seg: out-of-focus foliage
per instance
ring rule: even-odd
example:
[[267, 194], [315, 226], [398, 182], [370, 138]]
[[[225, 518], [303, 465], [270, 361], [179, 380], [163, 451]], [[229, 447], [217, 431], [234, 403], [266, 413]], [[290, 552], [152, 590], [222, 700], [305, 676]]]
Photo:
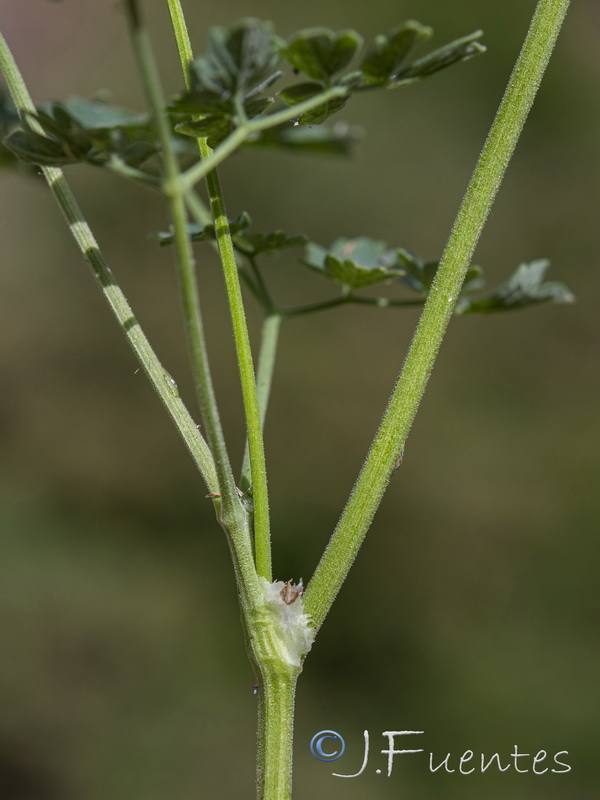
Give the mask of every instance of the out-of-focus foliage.
[[547, 259], [540, 259], [527, 264], [521, 264], [509, 278], [489, 294], [475, 299], [461, 299], [457, 307], [457, 313], [463, 314], [474, 313], [482, 313], [486, 314], [498, 311], [517, 309], [545, 302], [570, 303], [576, 299], [564, 283], [543, 281], [550, 264]]
[[76, 97], [64, 103], [55, 102], [39, 109], [35, 118], [44, 131], [44, 136], [29, 127], [15, 129], [4, 138], [3, 143], [6, 148], [25, 163], [48, 166], [58, 166], [83, 162], [99, 166], [108, 165], [114, 158], [131, 167], [139, 167], [158, 151], [156, 146], [147, 115], [134, 113], [107, 104], [98, 100], [86, 100]]

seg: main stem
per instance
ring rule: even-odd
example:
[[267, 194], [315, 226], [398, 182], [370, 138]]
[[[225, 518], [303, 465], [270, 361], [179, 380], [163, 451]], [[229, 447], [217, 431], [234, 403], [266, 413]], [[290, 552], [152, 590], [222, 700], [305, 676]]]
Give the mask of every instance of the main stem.
[[259, 729], [257, 763], [257, 800], [287, 800], [291, 799], [292, 777], [292, 749], [295, 693], [298, 674], [284, 670], [263, 670], [262, 680], [259, 684]]
[[381, 500], [411, 427], [452, 314], [476, 245], [538, 89], [569, 6], [569, 0], [539, 0], [525, 41], [461, 205], [440, 263], [436, 277], [386, 412], [344, 511], [305, 594], [305, 607], [316, 628], [320, 627], [349, 571]]

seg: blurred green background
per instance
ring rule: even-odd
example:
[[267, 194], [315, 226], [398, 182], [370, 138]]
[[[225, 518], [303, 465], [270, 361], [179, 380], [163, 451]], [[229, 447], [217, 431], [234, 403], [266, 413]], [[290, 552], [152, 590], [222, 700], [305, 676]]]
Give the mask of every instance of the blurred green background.
[[[524, 260], [551, 258], [551, 277], [569, 283], [578, 304], [454, 320], [407, 448], [404, 464], [392, 484], [359, 559], [304, 669], [298, 696], [295, 797], [356, 798], [596, 799], [599, 793], [598, 586], [600, 495], [598, 488], [598, 272], [600, 12], [594, 0], [575, 2], [528, 125], [476, 254], [493, 286]], [[1, 175], [2, 265], [0, 272], [0, 626], [0, 800], [179, 800], [253, 797], [255, 709], [227, 548], [190, 459], [132, 358], [42, 181], [9, 172]], [[367, 38], [411, 17], [435, 27], [435, 45], [483, 27], [488, 54], [403, 91], [360, 96], [341, 115], [367, 132], [352, 161], [251, 152], [234, 157], [221, 170], [230, 213], [249, 210], [257, 229], [284, 228], [328, 245], [337, 236], [368, 235], [437, 258], [535, 6], [532, 0], [434, 2], [276, 2], [185, 2], [196, 51], [201, 51], [208, 27], [249, 15], [272, 19], [282, 36], [306, 26], [355, 27]], [[277, 578], [309, 578], [339, 514], [383, 409], [417, 318], [415, 312], [351, 307], [288, 322], [283, 333], [266, 433]], [[142, 107], [119, 3], [1, 1], [0, 23], [37, 102], [109, 88], [116, 103]], [[164, 363], [193, 408], [171, 251], [157, 247], [148, 234], [169, 224], [159, 199], [98, 170], [69, 168], [69, 178], [114, 270]], [[382, 730], [425, 730], [418, 744], [438, 759], [470, 749], [479, 754], [568, 750], [569, 774], [430, 774], [424, 755], [399, 757], [391, 779], [374, 772], [384, 766]], [[213, 254], [198, 250], [205, 315], [218, 393], [234, 460], [241, 458], [240, 396], [221, 281]], [[329, 286], [296, 266], [293, 252], [267, 266], [280, 300], [295, 303], [328, 297]], [[145, 2], [169, 92], [181, 84], [163, 2]], [[347, 754], [332, 766], [313, 759], [307, 743], [320, 729], [336, 729], [346, 738]], [[372, 757], [366, 773], [353, 781], [330, 776], [359, 769], [364, 729], [370, 730]], [[252, 331], [258, 331], [259, 315], [249, 300]]]

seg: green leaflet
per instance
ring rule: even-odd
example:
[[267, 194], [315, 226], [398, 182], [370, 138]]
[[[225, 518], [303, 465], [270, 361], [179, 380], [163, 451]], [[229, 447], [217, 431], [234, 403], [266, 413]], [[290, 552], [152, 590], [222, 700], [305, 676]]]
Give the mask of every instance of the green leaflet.
[[401, 274], [401, 268], [396, 251], [388, 250], [385, 243], [364, 237], [358, 237], [355, 239], [339, 238], [327, 249], [313, 243], [307, 245], [305, 257], [302, 263], [323, 275], [343, 285], [349, 291], [376, 284]]
[[574, 302], [574, 296], [565, 284], [558, 282], [545, 282], [544, 278], [550, 265], [549, 261], [545, 259], [541, 259], [528, 263], [521, 264], [511, 276], [490, 293], [479, 298], [473, 299], [462, 298], [457, 305], [456, 314], [480, 313], [485, 314], [516, 309], [545, 302], [564, 303]]

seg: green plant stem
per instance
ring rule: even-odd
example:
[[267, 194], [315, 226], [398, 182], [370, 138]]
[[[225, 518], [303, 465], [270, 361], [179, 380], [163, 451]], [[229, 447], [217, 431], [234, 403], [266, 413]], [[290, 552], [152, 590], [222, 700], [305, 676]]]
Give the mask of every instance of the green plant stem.
[[195, 191], [187, 191], [185, 195], [185, 200], [189, 210], [196, 222], [200, 225], [205, 226], [213, 223], [211, 212]]
[[117, 174], [135, 181], [139, 184], [157, 190], [161, 190], [161, 183], [160, 179], [152, 175], [145, 173], [140, 170], [133, 168], [128, 165], [117, 156], [113, 155], [107, 165], [108, 169]]
[[303, 315], [329, 309], [339, 306], [351, 304], [356, 304], [376, 306], [381, 308], [394, 307], [409, 307], [422, 306], [425, 302], [423, 298], [419, 298], [403, 300], [396, 300], [384, 297], [378, 297], [374, 298], [348, 294], [317, 303], [301, 306], [277, 309], [281, 315], [286, 317]]
[[321, 626], [350, 568], [374, 516], [406, 440], [459, 294], [477, 242], [543, 76], [569, 5], [569, 0], [539, 0], [524, 44], [461, 205], [439, 266], [436, 277], [386, 412], [344, 511], [305, 594], [305, 608], [317, 629]]
[[[169, 375], [163, 367], [136, 319], [126, 298], [116, 281], [60, 169], [53, 167], [42, 167], [42, 172], [66, 219], [78, 247], [91, 268], [120, 326], [124, 332], [137, 358], [183, 439], [210, 492], [218, 492], [218, 480], [212, 455], [204, 439], [179, 396]], [[4, 38], [0, 34], [0, 69], [6, 81], [14, 103], [25, 126], [29, 126], [39, 134], [44, 135], [43, 130], [35, 118], [35, 107]]]
[[256, 570], [249, 527], [249, 517], [238, 495], [226, 450], [213, 392], [205, 349], [190, 242], [187, 229], [185, 197], [181, 189], [178, 167], [173, 150], [159, 80], [148, 37], [141, 20], [137, 0], [126, 0], [133, 41], [142, 77], [161, 143], [165, 167], [165, 182], [171, 189], [169, 196], [180, 267], [185, 311], [198, 387], [199, 398], [209, 419], [209, 442], [215, 454], [215, 466], [219, 480], [220, 502], [219, 519], [228, 539], [235, 571], [244, 627], [251, 652], [267, 653], [272, 663], [277, 661], [277, 642], [273, 642], [273, 632], [265, 608], [264, 590]]
[[187, 338], [197, 396], [209, 443], [214, 459], [219, 482], [223, 519], [233, 520], [240, 517], [240, 504], [223, 434], [211, 376], [201, 314], [192, 248], [187, 229], [187, 218], [184, 193], [178, 189], [180, 173], [172, 145], [170, 128], [164, 107], [165, 105], [159, 77], [148, 36], [141, 15], [137, 0], [126, 0], [125, 5], [130, 26], [131, 36], [146, 97], [152, 113], [163, 156], [165, 186], [169, 188], [167, 193], [174, 232]]
[[[235, 131], [214, 151], [209, 151], [201, 161], [189, 169], [182, 177], [186, 189], [190, 189], [237, 149], [252, 134], [291, 120], [329, 100], [344, 96], [348, 90], [338, 87], [305, 102], [272, 115], [247, 122]], [[190, 90], [191, 86], [189, 66], [193, 59], [193, 52], [185, 18], [180, 0], [167, 0], [168, 7], [184, 78], [186, 89]]]
[[268, 287], [257, 264], [256, 257], [247, 255], [257, 286], [261, 294], [261, 302], [268, 314], [273, 313], [275, 308], [275, 305]]
[[[294, 699], [296, 681], [299, 670], [287, 667], [279, 660], [277, 643], [274, 639], [274, 632], [261, 610], [260, 602], [246, 602], [242, 596], [242, 608], [245, 624], [250, 657], [257, 671], [259, 698], [257, 785], [259, 800], [289, 800], [291, 796], [291, 782]], [[253, 426], [255, 431], [262, 429], [268, 394], [267, 385], [270, 379], [279, 324], [279, 320], [271, 319], [265, 326], [257, 377], [259, 387], [257, 402], [261, 397], [258, 425]], [[188, 66], [193, 56], [180, 0], [167, 0], [185, 79], [187, 86], [189, 81]], [[256, 486], [255, 463], [253, 463], [249, 428], [249, 456], [251, 464], [254, 499], [256, 513]], [[266, 554], [262, 556], [263, 572], [268, 571], [267, 580], [271, 580], [270, 573], [270, 546], [266, 568]], [[201, 156], [206, 157], [209, 152], [205, 142], [199, 141]], [[216, 231], [220, 214], [215, 215], [215, 210], [224, 212], [224, 208], [215, 208], [213, 203]], [[212, 203], [215, 198], [212, 193], [220, 188], [208, 185]], [[231, 246], [231, 236], [227, 235], [223, 241]], [[231, 248], [231, 268], [236, 267]], [[257, 550], [256, 558], [258, 570], [259, 554]]]
[[[296, 120], [303, 114], [329, 102], [347, 95], [350, 91], [343, 87], [333, 87], [303, 102], [275, 113], [259, 117], [243, 123], [213, 151], [204, 159], [186, 171], [181, 177], [185, 188], [191, 188], [242, 145], [246, 140], [255, 134], [292, 120]], [[173, 5], [173, 0], [168, 0], [169, 4]]]
[[[272, 573], [269, 509], [266, 467], [261, 421], [253, 362], [237, 265], [226, 211], [218, 175], [214, 168], [215, 163], [205, 169], [202, 176], [206, 179], [218, 247], [222, 265], [233, 329], [242, 393], [250, 458], [254, 512], [254, 536], [256, 569], [259, 575], [271, 582]], [[167, 0], [175, 34], [186, 87], [189, 88], [189, 64], [193, 56], [183, 13], [179, 0]], [[198, 166], [209, 164], [214, 154], [205, 139], [198, 139], [201, 161]], [[198, 178], [193, 181], [180, 180], [179, 184], [186, 189], [192, 188]]]
[[292, 784], [292, 748], [295, 692], [297, 680], [297, 673], [275, 668], [267, 669], [259, 685], [258, 742], [259, 740], [257, 779], [257, 800], [290, 800]]
[[[256, 569], [259, 575], [271, 582], [272, 574], [269, 509], [266, 464], [261, 419], [253, 361], [237, 265], [223, 198], [217, 173], [213, 171], [206, 176], [218, 245], [224, 276], [234, 336], [245, 415], [252, 484], [255, 554]], [[204, 158], [210, 151], [205, 140], [200, 140], [199, 145]]]
[[[264, 427], [271, 387], [280, 329], [282, 318], [279, 313], [271, 313], [266, 316], [263, 322], [260, 347], [257, 366], [256, 383], [261, 426]], [[250, 454], [248, 443], [246, 441], [240, 483], [241, 489], [245, 491], [249, 488], [251, 483]]]
[[[189, 190], [185, 196], [185, 201], [192, 216], [197, 223], [204, 226], [213, 222], [212, 215], [194, 190]], [[267, 309], [267, 304], [265, 300], [264, 293], [254, 281], [246, 269], [242, 265], [238, 265], [238, 270], [245, 283], [261, 306]], [[216, 240], [212, 242], [218, 253], [218, 246]]]

